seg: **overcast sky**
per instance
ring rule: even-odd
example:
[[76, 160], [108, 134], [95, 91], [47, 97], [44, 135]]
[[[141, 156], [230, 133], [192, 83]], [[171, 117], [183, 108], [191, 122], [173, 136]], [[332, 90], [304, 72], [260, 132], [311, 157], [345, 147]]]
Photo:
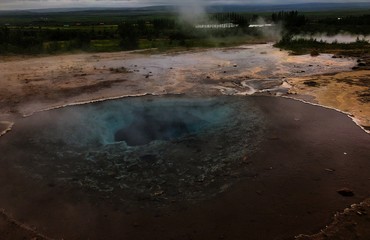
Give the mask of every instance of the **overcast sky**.
[[27, 9], [57, 8], [86, 7], [129, 7], [146, 6], [166, 4], [175, 4], [177, 3], [186, 4], [186, 2], [190, 2], [192, 4], [202, 2], [205, 4], [212, 3], [233, 4], [231, 3], [238, 4], [238, 3], [245, 4], [275, 4], [294, 3], [317, 2], [323, 2], [327, 3], [334, 2], [341, 2], [345, 3], [354, 2], [369, 2], [370, 0], [0, 0], [0, 10]]

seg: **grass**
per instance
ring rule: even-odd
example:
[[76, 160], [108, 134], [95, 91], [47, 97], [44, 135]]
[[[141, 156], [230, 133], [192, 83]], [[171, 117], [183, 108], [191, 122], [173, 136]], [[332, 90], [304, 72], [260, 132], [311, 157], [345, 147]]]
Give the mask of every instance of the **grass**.
[[304, 12], [304, 15], [310, 18], [311, 19], [315, 19], [317, 20], [327, 18], [333, 18], [351, 16], [359, 16], [367, 14], [370, 14], [370, 9], [355, 9], [353, 10], [349, 9], [345, 11], [341, 10], [331, 11], [326, 11], [308, 12]]
[[63, 13], [65, 12], [49, 13], [32, 13], [28, 12], [13, 14], [0, 14], [0, 26], [6, 24], [10, 24], [10, 26], [27, 26], [31, 25], [38, 26], [47, 26], [51, 27], [56, 26], [62, 26], [66, 24], [73, 25], [77, 23], [87, 26], [97, 26], [101, 23], [105, 23], [107, 25], [116, 25], [128, 20], [136, 19], [140, 19], [145, 20], [156, 18], [168, 18], [175, 19], [176, 17], [173, 13], [153, 12], [146, 12], [138, 11], [134, 12], [118, 10], [117, 11], [113, 10], [107, 11], [102, 10], [100, 11], [85, 11], [71, 12]]
[[307, 54], [316, 55], [319, 53], [327, 53], [347, 55], [359, 54], [363, 54], [370, 53], [370, 43], [365, 41], [359, 41], [352, 43], [328, 43], [319, 41], [312, 39], [297, 39], [295, 40], [283, 40], [275, 44], [274, 46], [283, 49], [288, 50], [292, 52], [292, 54]]
[[[2, 13], [0, 16], [0, 26], [7, 24], [14, 26], [27, 26], [31, 25], [40, 26], [62, 26], [66, 24], [72, 25], [78, 23], [89, 26], [94, 25], [98, 25], [103, 22], [108, 25], [116, 25], [126, 20], [132, 20], [133, 18], [146, 20], [156, 18], [167, 18], [176, 19], [177, 17], [174, 13], [157, 11], [150, 12], [146, 11], [136, 11], [114, 10], [99, 10], [97, 11], [81, 11], [64, 13], [66, 12], [48, 13], [38, 13], [26, 12], [14, 14], [10, 13]], [[321, 19], [330, 17], [360, 16], [358, 15], [370, 14], [370, 9], [353, 9], [355, 10], [348, 9], [348, 10], [304, 12], [304, 15], [312, 19]], [[263, 17], [270, 17], [273, 12], [244, 12], [243, 15], [248, 16], [257, 15]]]
[[[11, 46], [9, 53], [43, 54], [45, 53], [54, 54], [77, 51], [98, 52], [106, 52], [121, 51], [120, 40], [118, 25], [125, 21], [163, 19], [177, 19], [177, 16], [171, 13], [159, 12], [110, 10], [108, 11], [98, 10], [100, 11], [86, 11], [62, 13], [34, 13], [26, 12], [17, 15], [5, 14], [0, 15], [0, 26], [6, 23], [10, 24], [9, 29], [14, 32], [21, 31], [29, 32], [42, 38], [42, 47], [28, 52], [27, 48], [21, 49], [16, 49], [16, 46]], [[160, 52], [171, 51], [175, 49], [207, 48], [236, 46], [243, 44], [252, 44], [273, 41], [273, 39], [264, 38], [257, 34], [252, 32], [248, 35], [245, 31], [235, 32], [227, 32], [216, 37], [209, 37], [209, 34], [205, 33], [194, 34], [194, 30], [190, 29], [191, 33], [186, 33], [184, 39], [180, 40], [170, 40], [170, 35], [179, 29], [175, 28], [157, 35], [152, 39], [146, 39], [147, 35], [140, 36], [137, 49], [155, 49]], [[369, 51], [369, 44], [329, 44], [306, 40], [304, 41], [292, 40], [286, 43], [280, 42], [275, 45], [280, 48], [290, 50], [296, 54], [321, 52], [348, 51]], [[356, 10], [354, 11], [304, 12], [304, 15], [312, 20], [316, 20], [333, 17], [343, 16], [370, 14], [370, 10]], [[65, 38], [57, 37], [45, 37], [45, 34], [56, 33], [60, 30], [67, 35], [75, 36], [78, 33], [90, 34], [89, 40], [85, 43], [78, 43], [74, 37]], [[309, 31], [311, 26], [315, 32], [320, 31], [320, 27], [328, 32], [329, 26], [314, 24], [304, 27]], [[241, 13], [246, 16], [251, 16], [257, 14], [262, 17], [271, 18], [271, 12], [257, 13], [247, 13]], [[69, 41], [57, 41], [51, 42], [51, 39], [61, 40], [69, 39]], [[349, 28], [355, 29], [356, 25]], [[0, 53], [1, 53], [1, 42], [0, 45]]]
[[121, 49], [119, 43], [120, 43], [119, 40], [115, 39], [112, 39], [108, 40], [92, 40], [90, 46], [90, 51], [95, 52], [109, 52], [120, 51]]

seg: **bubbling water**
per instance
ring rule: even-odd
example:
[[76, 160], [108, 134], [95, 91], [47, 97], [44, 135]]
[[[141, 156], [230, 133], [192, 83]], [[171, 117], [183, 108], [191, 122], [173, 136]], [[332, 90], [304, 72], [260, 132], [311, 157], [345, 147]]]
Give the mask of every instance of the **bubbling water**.
[[12, 146], [22, 146], [24, 157], [20, 157], [17, 164], [27, 170], [27, 174], [33, 174], [38, 177], [57, 179], [65, 184], [71, 184], [105, 194], [123, 192], [125, 201], [130, 201], [138, 198], [153, 199], [161, 199], [160, 203], [181, 199], [198, 199], [207, 198], [226, 190], [225, 181], [228, 171], [233, 173], [227, 184], [237, 181], [237, 176], [245, 174], [249, 170], [241, 167], [240, 162], [246, 154], [250, 154], [256, 150], [264, 132], [263, 114], [250, 97], [223, 97], [210, 98], [156, 97], [131, 98], [69, 107], [38, 113], [17, 123], [11, 138]]
[[[115, 136], [115, 141], [124, 141], [131, 146], [144, 145], [156, 140], [172, 140], [195, 132], [207, 124], [207, 121], [202, 120], [202, 119], [191, 114], [189, 110], [179, 112], [175, 112], [163, 120], [160, 113], [149, 109], [141, 109], [143, 110], [133, 112], [134, 118], [135, 120], [129, 125], [116, 131]], [[166, 109], [167, 114], [172, 109]]]
[[202, 130], [213, 127], [221, 123], [227, 119], [232, 110], [228, 105], [221, 102], [215, 104], [214, 99], [202, 99], [158, 98], [154, 101], [149, 98], [134, 98], [130, 99], [112, 101], [83, 106], [79, 106], [62, 109], [54, 112], [47, 113], [44, 119], [53, 118], [54, 120], [49, 130], [41, 133], [44, 138], [61, 141], [68, 145], [75, 146], [93, 146], [97, 144], [105, 145], [120, 142], [124, 142], [130, 146], [136, 146], [148, 144], [156, 140], [165, 141], [177, 139], [190, 134], [195, 134]]

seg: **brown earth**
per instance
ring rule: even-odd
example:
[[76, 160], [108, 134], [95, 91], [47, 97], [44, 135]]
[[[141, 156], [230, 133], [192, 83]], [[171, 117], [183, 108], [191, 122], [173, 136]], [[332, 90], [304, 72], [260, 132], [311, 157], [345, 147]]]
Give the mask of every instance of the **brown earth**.
[[[348, 71], [355, 65], [354, 59], [332, 59], [330, 55], [321, 55], [314, 58], [307, 56], [293, 56], [265, 45], [251, 46], [234, 49], [225, 49], [166, 55], [143, 55], [136, 53], [83, 54], [24, 59], [19, 57], [3, 59], [0, 63], [0, 122], [0, 134], [10, 126], [9, 122], [33, 112], [73, 103], [130, 95], [157, 94], [188, 94], [193, 95], [248, 94], [253, 90], [260, 92], [267, 88], [281, 87], [282, 82], [290, 83], [288, 96], [337, 109], [352, 115], [358, 123], [368, 130], [370, 125], [369, 70]], [[333, 223], [319, 233], [311, 236], [300, 235], [299, 239], [370, 239], [369, 227], [369, 199], [335, 215]], [[0, 215], [0, 236], [6, 239], [48, 239], [34, 228], [22, 223], [32, 220], [15, 220], [10, 212], [2, 211]], [[231, 197], [225, 197], [208, 206], [202, 205], [200, 211], [182, 209], [178, 210], [185, 219], [190, 219], [193, 214], [203, 213], [205, 217], [191, 224], [203, 224], [217, 216], [217, 224], [209, 227], [220, 227], [224, 215], [212, 214], [212, 207], [222, 207], [224, 203], [232, 202]], [[128, 232], [128, 236], [135, 236], [142, 227], [149, 230], [148, 235], [160, 230], [164, 225], [154, 225], [153, 229], [145, 225], [148, 216], [139, 214], [134, 216], [145, 224], [133, 222]], [[187, 227], [196, 229], [201, 232], [189, 234], [201, 238], [212, 232], [211, 228], [202, 231], [193, 225], [180, 228], [182, 234], [181, 239], [186, 239]], [[228, 225], [226, 234], [211, 235], [224, 240], [228, 233], [232, 239], [238, 239], [234, 226]], [[243, 200], [240, 194], [241, 188], [232, 191], [231, 196], [239, 196], [235, 208], [228, 207], [235, 212], [237, 206], [243, 208]], [[261, 179], [253, 191], [259, 196], [264, 192], [258, 189], [266, 185]], [[170, 224], [174, 221], [179, 221], [180, 217], [173, 217], [171, 212], [163, 223]], [[266, 78], [275, 81], [273, 85], [256, 84]], [[249, 223], [252, 227], [257, 224], [252, 217]], [[91, 209], [83, 209], [80, 214], [87, 214]], [[311, 233], [320, 229], [322, 225], [310, 230]], [[361, 201], [368, 196], [363, 195], [355, 201]], [[354, 203], [345, 200], [341, 206]], [[301, 234], [308, 226], [300, 226]], [[277, 89], [284, 94], [285, 87]], [[270, 175], [271, 183], [276, 175]], [[318, 210], [314, 214], [315, 218], [320, 214]], [[278, 226], [271, 228], [278, 232]], [[294, 224], [294, 216], [289, 220]], [[111, 215], [117, 216], [112, 209]], [[262, 91], [262, 95], [270, 93]], [[63, 213], [61, 208], [57, 213]], [[232, 217], [242, 217], [237, 214]], [[71, 232], [74, 226], [69, 226]], [[245, 187], [245, 191], [251, 191]], [[287, 178], [285, 183], [289, 183]]]
[[350, 208], [346, 208], [343, 212], [337, 213], [334, 217], [334, 221], [328, 226], [322, 230], [318, 233], [311, 236], [301, 235], [296, 237], [297, 240], [321, 240], [328, 239], [337, 240], [366, 239], [370, 239], [370, 199], [365, 200], [365, 201], [358, 204], [353, 204]]
[[[360, 125], [362, 125], [365, 129], [369, 130], [370, 124], [370, 70], [362, 70], [358, 71], [342, 72], [333, 74], [310, 76], [307, 77], [293, 78], [288, 79], [287, 82], [292, 86], [289, 91], [290, 94], [296, 94], [299, 96], [292, 96], [296, 98], [302, 98], [315, 103], [340, 110], [341, 111], [348, 113], [354, 116]], [[304, 96], [312, 96], [311, 100], [308, 98], [304, 98]]]

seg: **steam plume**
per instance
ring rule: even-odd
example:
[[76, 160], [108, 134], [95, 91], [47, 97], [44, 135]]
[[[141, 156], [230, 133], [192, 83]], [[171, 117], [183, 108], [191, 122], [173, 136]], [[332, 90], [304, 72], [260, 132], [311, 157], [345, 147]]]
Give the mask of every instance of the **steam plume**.
[[189, 23], [193, 23], [193, 24], [197, 22], [206, 20], [207, 19], [206, 14], [206, 4], [204, 0], [190, 0], [186, 1], [176, 0], [176, 2], [175, 2], [178, 12], [180, 15], [180, 19], [185, 21]]

